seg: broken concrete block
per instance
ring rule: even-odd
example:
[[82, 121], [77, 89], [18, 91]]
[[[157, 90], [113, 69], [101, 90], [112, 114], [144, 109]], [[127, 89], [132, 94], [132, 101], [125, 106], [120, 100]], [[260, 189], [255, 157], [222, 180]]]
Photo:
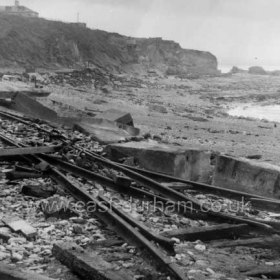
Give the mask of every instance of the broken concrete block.
[[74, 125], [74, 129], [86, 134], [91, 135], [93, 139], [103, 144], [116, 143], [131, 138], [131, 136], [137, 136], [140, 132], [140, 130], [131, 126], [124, 125], [119, 123], [103, 119], [92, 118], [92, 119], [79, 122]]
[[16, 232], [21, 232], [25, 237], [29, 239], [35, 237], [37, 234], [37, 230], [26, 222], [18, 217], [7, 217], [1, 220], [13, 231]]
[[206, 151], [201, 150], [178, 147], [170, 145], [159, 144], [153, 141], [147, 142], [132, 142], [109, 145], [106, 150], [110, 158], [114, 160], [118, 160], [128, 156], [132, 156], [138, 161], [140, 166], [148, 170], [164, 173], [177, 177], [193, 181], [208, 182], [212, 171], [210, 160], [211, 153]]
[[23, 113], [27, 116], [29, 116], [33, 118], [44, 119], [42, 120], [56, 121], [57, 119], [57, 113], [54, 111], [44, 106], [40, 103], [34, 99], [31, 98], [24, 94], [20, 93], [19, 93], [12, 99], [12, 103], [9, 108], [10, 109]]
[[116, 109], [110, 109], [106, 111], [105, 111], [97, 116], [97, 118], [104, 119], [120, 123], [130, 126], [134, 126], [133, 120], [131, 114], [126, 112], [121, 111]]
[[236, 158], [225, 156], [218, 156], [213, 178], [212, 184], [221, 187], [243, 191], [253, 194], [276, 198], [280, 198], [280, 167], [271, 164], [247, 159], [243, 158]]

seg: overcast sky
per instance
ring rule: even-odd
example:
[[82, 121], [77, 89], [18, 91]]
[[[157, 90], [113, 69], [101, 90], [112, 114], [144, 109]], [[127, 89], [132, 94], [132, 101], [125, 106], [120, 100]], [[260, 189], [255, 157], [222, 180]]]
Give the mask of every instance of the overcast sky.
[[[218, 59], [220, 65], [261, 65], [280, 68], [280, 0], [21, 0], [21, 4], [29, 7], [39, 12], [42, 17], [58, 19], [66, 21], [76, 21], [78, 11], [80, 15], [80, 20], [86, 22], [89, 27], [116, 32], [126, 35], [141, 37], [161, 37], [179, 42], [181, 47], [208, 51], [212, 52]], [[0, 5], [12, 4], [14, 0], [0, 0]]]

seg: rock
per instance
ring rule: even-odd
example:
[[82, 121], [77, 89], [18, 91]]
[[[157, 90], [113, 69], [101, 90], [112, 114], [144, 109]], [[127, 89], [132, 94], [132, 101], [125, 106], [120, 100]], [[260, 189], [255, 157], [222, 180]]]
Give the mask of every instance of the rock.
[[267, 73], [262, 67], [258, 66], [253, 66], [249, 68], [248, 71], [249, 74], [263, 75], [267, 75]]
[[57, 120], [57, 113], [54, 111], [44, 106], [40, 103], [34, 99], [33, 99], [22, 93], [18, 93], [12, 100], [13, 101], [9, 107], [9, 109], [10, 109], [23, 113], [27, 116], [44, 120], [54, 121]]
[[206, 250], [206, 246], [202, 244], [196, 244], [198, 245], [194, 245], [196, 246], [194, 247], [197, 251], [204, 252]]
[[2, 220], [5, 224], [15, 232], [20, 232], [27, 238], [32, 238], [36, 236], [37, 234], [37, 230], [30, 225], [25, 221], [21, 219], [18, 217], [13, 216], [11, 217], [6, 217], [3, 219]]
[[24, 195], [36, 197], [43, 198], [48, 198], [56, 193], [57, 189], [53, 186], [49, 185], [38, 184], [40, 185], [25, 185], [23, 186], [21, 191]]
[[23, 256], [21, 254], [14, 252], [13, 252], [11, 256], [11, 261], [14, 262], [18, 262], [23, 260]]
[[70, 209], [71, 205], [71, 202], [65, 198], [57, 196], [56, 196], [48, 198], [40, 203], [40, 207], [42, 211], [47, 218], [54, 217], [54, 218], [67, 219], [74, 216], [79, 216], [79, 214]]
[[163, 106], [159, 105], [149, 105], [149, 109], [150, 111], [154, 111], [159, 113], [166, 114], [168, 113], [167, 109]]
[[11, 256], [10, 255], [10, 254], [3, 252], [0, 251], [0, 261], [1, 261]]
[[73, 225], [73, 233], [78, 234], [83, 234], [84, 232], [84, 230], [82, 226], [78, 225]]

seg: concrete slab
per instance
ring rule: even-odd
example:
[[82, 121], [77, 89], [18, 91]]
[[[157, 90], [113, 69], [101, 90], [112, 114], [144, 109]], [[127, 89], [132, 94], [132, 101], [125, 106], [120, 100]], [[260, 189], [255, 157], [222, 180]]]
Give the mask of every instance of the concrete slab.
[[114, 160], [118, 160], [125, 157], [129, 157], [133, 156], [139, 163], [140, 166], [148, 170], [164, 173], [181, 178], [189, 180], [202, 182], [206, 183], [209, 182], [212, 170], [210, 162], [211, 152], [203, 151], [197, 149], [183, 148], [170, 145], [159, 144], [154, 141], [149, 141], [147, 142], [132, 142], [109, 145], [106, 150], [110, 157]]
[[31, 98], [24, 94], [20, 93], [18, 93], [13, 99], [9, 109], [14, 110], [18, 112], [20, 112], [27, 116], [34, 118], [43, 119], [41, 120], [56, 121], [57, 119], [57, 113], [50, 109], [44, 106], [40, 103], [34, 99]]
[[259, 195], [262, 195], [267, 197], [280, 198], [280, 167], [267, 163], [263, 162], [259, 162], [243, 158], [236, 158], [225, 156], [218, 156], [213, 178], [212, 184], [218, 186], [230, 189], [233, 189]]
[[131, 138], [131, 136], [136, 136], [140, 134], [140, 130], [131, 126], [124, 125], [119, 123], [103, 119], [93, 118], [83, 120], [79, 122], [74, 125], [74, 129], [86, 134], [91, 135], [93, 139], [94, 139], [102, 144], [108, 144], [121, 142]]
[[131, 114], [126, 112], [121, 111], [116, 109], [109, 109], [98, 115], [97, 118], [108, 120], [124, 124], [130, 126], [134, 126], [133, 120]]

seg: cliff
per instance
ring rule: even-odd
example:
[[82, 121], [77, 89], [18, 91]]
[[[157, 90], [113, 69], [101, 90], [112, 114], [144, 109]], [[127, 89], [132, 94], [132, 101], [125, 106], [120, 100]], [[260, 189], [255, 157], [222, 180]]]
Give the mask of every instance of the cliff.
[[165, 74], [175, 74], [179, 75], [192, 74], [213, 74], [217, 73], [217, 59], [211, 53], [192, 50], [182, 49], [179, 44], [172, 41], [167, 41], [160, 38], [130, 38], [114, 33], [110, 33], [103, 31], [86, 28], [77, 25], [35, 18], [26, 18], [14, 16], [8, 16], [0, 15], [0, 67], [27, 67], [56, 68], [67, 67], [71, 68], [88, 64], [99, 66], [118, 72], [129, 71], [159, 71]]

